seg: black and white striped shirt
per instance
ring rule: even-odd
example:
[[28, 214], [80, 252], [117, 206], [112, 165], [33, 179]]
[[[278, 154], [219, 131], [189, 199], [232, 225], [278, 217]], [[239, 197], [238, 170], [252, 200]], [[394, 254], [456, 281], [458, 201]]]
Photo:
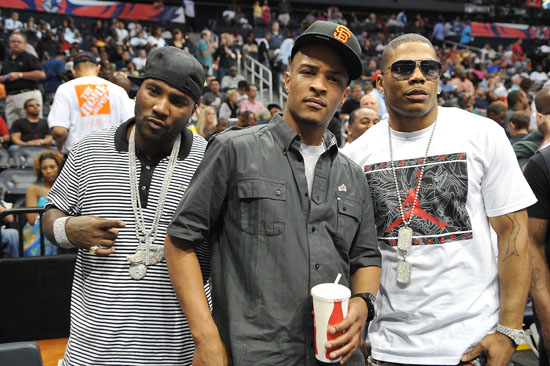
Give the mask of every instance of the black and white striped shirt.
[[[67, 162], [48, 195], [48, 207], [55, 207], [72, 216], [83, 216], [92, 215], [108, 219], [124, 220], [126, 227], [118, 229], [119, 233], [114, 246], [116, 252], [105, 258], [93, 255], [84, 250], [79, 250], [75, 269], [72, 293], [70, 338], [62, 366], [85, 365], [191, 365], [194, 346], [187, 322], [171, 284], [165, 260], [157, 265], [149, 266], [145, 278], [141, 280], [133, 280], [128, 274], [129, 264], [125, 257], [135, 253], [137, 245], [134, 216], [130, 196], [126, 131], [134, 123], [132, 119], [124, 124], [92, 133], [74, 145]], [[183, 194], [203, 156], [206, 144], [203, 138], [185, 129], [178, 159], [160, 222], [155, 244], [163, 245], [168, 226]], [[147, 206], [142, 209], [148, 230], [153, 221], [169, 158], [165, 156], [154, 168], [148, 189]], [[207, 254], [205, 250], [199, 259], [202, 267], [208, 271]], [[210, 290], [205, 286], [206, 293], [210, 303]], [[143, 166], [138, 165], [138, 180]]]

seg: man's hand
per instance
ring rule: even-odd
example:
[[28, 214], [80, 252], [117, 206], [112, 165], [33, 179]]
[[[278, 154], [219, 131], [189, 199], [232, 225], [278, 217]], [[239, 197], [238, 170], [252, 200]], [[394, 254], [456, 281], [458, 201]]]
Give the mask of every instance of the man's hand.
[[343, 356], [343, 357], [340, 363], [343, 364], [354, 354], [362, 339], [364, 328], [368, 314], [368, 309], [364, 300], [360, 298], [350, 298], [348, 306], [348, 312], [346, 318], [336, 325], [329, 328], [329, 332], [332, 334], [343, 332], [345, 333], [333, 340], [327, 342], [326, 347], [328, 349], [334, 349], [330, 353], [330, 358], [333, 359]]
[[101, 256], [107, 256], [116, 250], [112, 247], [118, 235], [118, 230], [115, 228], [125, 227], [125, 222], [120, 220], [109, 220], [93, 216], [76, 216], [67, 220], [65, 226], [67, 237], [71, 243], [77, 247], [88, 250], [93, 246], [98, 246], [103, 247], [96, 250], [96, 255]]
[[211, 337], [208, 341], [204, 342], [200, 342], [196, 343], [193, 359], [192, 366], [206, 366], [211, 365], [228, 366], [228, 357], [227, 352], [225, 346], [219, 336], [217, 337]]
[[486, 336], [470, 351], [464, 354], [461, 359], [462, 362], [472, 360], [481, 354], [485, 354], [487, 357], [487, 366], [508, 366], [517, 346], [515, 344], [510, 338], [503, 334], [497, 332]]
[[19, 76], [19, 72], [11, 72], [7, 74], [6, 73], [7, 77], [6, 80], [12, 82], [10, 81], [14, 81], [20, 78]]

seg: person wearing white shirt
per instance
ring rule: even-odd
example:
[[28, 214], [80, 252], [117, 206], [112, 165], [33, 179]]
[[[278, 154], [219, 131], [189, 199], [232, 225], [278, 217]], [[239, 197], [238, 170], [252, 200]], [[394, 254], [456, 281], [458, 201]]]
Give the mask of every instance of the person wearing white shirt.
[[20, 31], [23, 29], [23, 25], [21, 21], [19, 21], [19, 15], [17, 12], [13, 12], [10, 18], [6, 19], [5, 24], [5, 30], [10, 32], [15, 31]]
[[530, 76], [529, 74], [529, 79], [535, 82], [539, 82], [542, 83], [548, 80], [548, 75], [543, 70], [542, 65], [538, 64], [535, 71], [531, 72]]
[[136, 70], [140, 71], [143, 70], [144, 67], [147, 59], [147, 54], [145, 49], [139, 49], [138, 53], [138, 57], [135, 57], [132, 61], [136, 67]]
[[161, 37], [161, 33], [162, 31], [160, 26], [156, 26], [153, 30], [153, 34], [147, 38], [147, 44], [149, 44], [151, 48], [162, 47], [166, 46], [166, 41]]

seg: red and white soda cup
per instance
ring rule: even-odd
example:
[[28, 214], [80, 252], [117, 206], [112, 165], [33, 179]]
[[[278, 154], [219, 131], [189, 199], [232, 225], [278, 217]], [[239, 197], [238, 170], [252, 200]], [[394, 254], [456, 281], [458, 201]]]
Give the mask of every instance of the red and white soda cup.
[[337, 324], [343, 320], [347, 314], [349, 299], [351, 295], [350, 289], [343, 285], [332, 283], [325, 283], [314, 286], [311, 290], [311, 294], [313, 298], [314, 319], [315, 356], [320, 362], [331, 363], [339, 362], [342, 357], [331, 359], [329, 355], [332, 350], [328, 350], [324, 347], [327, 342], [340, 336], [343, 333], [329, 334], [329, 327]]

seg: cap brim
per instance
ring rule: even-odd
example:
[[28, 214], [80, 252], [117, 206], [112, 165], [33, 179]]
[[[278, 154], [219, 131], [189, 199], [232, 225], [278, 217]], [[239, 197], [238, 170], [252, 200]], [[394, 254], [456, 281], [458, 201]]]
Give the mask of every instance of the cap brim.
[[340, 41], [320, 33], [309, 33], [305, 34], [302, 34], [296, 41], [291, 52], [292, 59], [299, 49], [306, 45], [317, 43], [324, 44], [336, 50], [341, 55], [344, 62], [348, 69], [349, 77], [350, 81], [356, 79], [362, 75], [363, 71], [362, 63], [358, 55], [348, 46]]
[[141, 77], [139, 77], [128, 75], [128, 79], [135, 84], [139, 86], [141, 85], [144, 79]]

